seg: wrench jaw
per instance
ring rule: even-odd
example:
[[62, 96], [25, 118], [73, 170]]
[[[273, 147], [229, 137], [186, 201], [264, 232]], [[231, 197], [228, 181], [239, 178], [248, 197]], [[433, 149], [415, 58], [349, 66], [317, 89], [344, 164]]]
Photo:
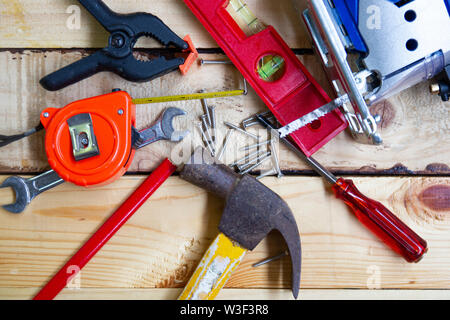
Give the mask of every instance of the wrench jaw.
[[51, 170], [30, 179], [25, 179], [15, 176], [6, 179], [0, 187], [1, 188], [12, 187], [16, 196], [16, 202], [12, 204], [3, 206], [4, 209], [12, 213], [20, 213], [24, 211], [29, 203], [37, 196], [41, 193], [55, 187], [64, 182], [55, 171]]
[[161, 124], [162, 124], [161, 128], [167, 140], [174, 142], [179, 142], [183, 140], [190, 132], [189, 130], [181, 131], [175, 131], [173, 124], [173, 120], [177, 117], [186, 115], [186, 111], [174, 107], [170, 107], [163, 112]]
[[161, 127], [163, 134], [166, 138], [168, 140], [170, 140], [175, 130], [173, 126], [173, 120], [177, 117], [186, 115], [185, 111], [181, 109], [173, 107], [168, 107], [163, 113], [161, 117]]
[[133, 146], [137, 149], [141, 148], [148, 145], [161, 140], [165, 140], [173, 142], [179, 142], [183, 140], [190, 132], [189, 130], [181, 131], [175, 131], [173, 126], [173, 122], [174, 118], [178, 116], [182, 116], [187, 115], [185, 111], [181, 109], [173, 107], [169, 107], [164, 111], [153, 126], [147, 129], [138, 132], [134, 131]]
[[1, 206], [6, 210], [12, 213], [18, 214], [23, 212], [32, 199], [31, 193], [24, 179], [19, 177], [10, 177], [4, 181], [0, 187], [1, 188], [5, 188], [10, 187], [14, 190], [16, 199], [15, 203]]
[[186, 131], [174, 131], [171, 136], [170, 141], [175, 142], [180, 142], [190, 134], [190, 131], [188, 130], [184, 130]]

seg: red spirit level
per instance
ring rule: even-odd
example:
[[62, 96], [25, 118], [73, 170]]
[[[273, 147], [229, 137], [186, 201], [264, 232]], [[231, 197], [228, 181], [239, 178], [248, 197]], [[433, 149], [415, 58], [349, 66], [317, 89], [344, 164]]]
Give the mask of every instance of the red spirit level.
[[[325, 92], [300, 62], [296, 56], [273, 27], [264, 25], [257, 20], [240, 0], [183, 0], [213, 37], [276, 117], [281, 124], [285, 125], [331, 101]], [[347, 122], [340, 111], [336, 110], [329, 114], [290, 135], [297, 145], [306, 155], [310, 156], [347, 127]]]

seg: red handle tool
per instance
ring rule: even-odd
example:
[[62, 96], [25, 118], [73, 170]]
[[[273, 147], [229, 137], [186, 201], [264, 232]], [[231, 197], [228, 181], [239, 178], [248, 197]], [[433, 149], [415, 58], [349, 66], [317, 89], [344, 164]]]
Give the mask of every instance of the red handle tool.
[[[286, 137], [279, 140], [283, 143], [333, 186], [332, 188], [336, 197], [344, 201], [352, 210], [360, 222], [364, 225], [377, 236], [394, 251], [402, 256], [407, 262], [419, 262], [427, 250], [427, 242], [419, 236], [382, 204], [365, 196], [359, 191], [351, 180], [346, 180], [336, 177], [313, 158], [307, 156], [291, 142]], [[262, 115], [255, 115], [259, 122], [266, 128], [275, 129], [274, 125]]]
[[90, 260], [107, 242], [128, 220], [163, 183], [175, 172], [176, 168], [167, 158], [138, 188], [118, 209], [76, 253], [41, 290], [32, 300], [52, 300], [67, 284], [69, 279], [74, 276], [73, 272], [68, 272], [68, 270], [73, 270], [73, 266], [77, 266], [80, 271]]
[[332, 187], [336, 197], [344, 201], [352, 210], [360, 222], [364, 225], [388, 245], [393, 250], [403, 257], [407, 262], [419, 262], [427, 250], [427, 242], [418, 235], [405, 224], [381, 203], [369, 198], [364, 195], [357, 189], [352, 180], [345, 180], [340, 177]]

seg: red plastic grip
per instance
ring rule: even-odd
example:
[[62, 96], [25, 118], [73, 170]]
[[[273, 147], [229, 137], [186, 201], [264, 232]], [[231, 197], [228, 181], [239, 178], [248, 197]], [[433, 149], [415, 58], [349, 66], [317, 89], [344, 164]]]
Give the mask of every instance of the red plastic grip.
[[341, 199], [352, 209], [358, 220], [382, 240], [391, 248], [409, 262], [419, 262], [427, 250], [427, 242], [418, 235], [382, 204], [366, 197], [359, 191], [351, 180], [345, 180], [340, 178], [332, 188], [337, 198]]
[[[176, 167], [167, 158], [138, 188], [117, 210], [91, 237], [42, 289], [32, 300], [52, 300], [67, 284], [69, 279], [75, 276], [108, 241], [128, 220], [163, 183], [169, 177], [176, 171]], [[69, 270], [74, 270], [74, 266], [78, 272], [69, 272]]]

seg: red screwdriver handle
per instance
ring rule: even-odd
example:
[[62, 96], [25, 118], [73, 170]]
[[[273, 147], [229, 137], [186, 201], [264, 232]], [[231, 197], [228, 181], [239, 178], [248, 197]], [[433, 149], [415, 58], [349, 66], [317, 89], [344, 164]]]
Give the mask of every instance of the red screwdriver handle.
[[409, 262], [419, 262], [427, 250], [427, 242], [419, 236], [382, 204], [366, 197], [357, 189], [352, 180], [345, 180], [340, 178], [332, 188], [337, 198], [341, 199], [352, 209], [359, 221], [363, 224], [383, 241], [391, 248]]

